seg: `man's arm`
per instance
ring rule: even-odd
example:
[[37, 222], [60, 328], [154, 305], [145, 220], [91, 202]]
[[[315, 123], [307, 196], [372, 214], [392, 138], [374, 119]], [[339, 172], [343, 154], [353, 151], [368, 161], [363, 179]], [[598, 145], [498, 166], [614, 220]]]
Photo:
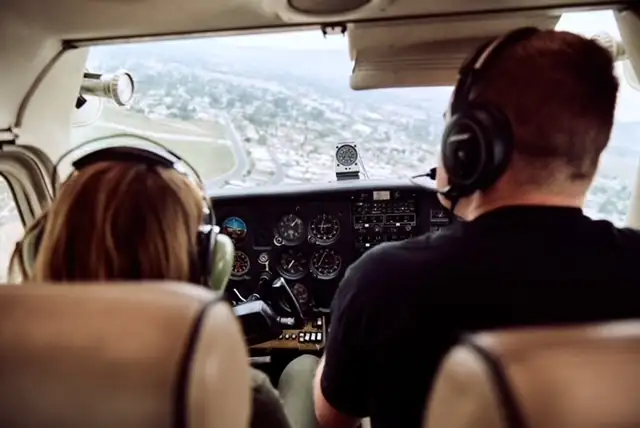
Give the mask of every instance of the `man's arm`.
[[343, 414], [331, 406], [324, 397], [321, 386], [321, 380], [323, 372], [325, 358], [322, 357], [314, 379], [314, 406], [317, 420], [322, 428], [352, 428], [357, 426], [360, 419], [358, 418]]
[[331, 323], [324, 355], [318, 368], [314, 382], [314, 401], [316, 416], [322, 428], [351, 428], [357, 426], [361, 418], [368, 416], [368, 407], [369, 379], [367, 354], [365, 321], [367, 317], [365, 311], [371, 306], [369, 293], [365, 294], [363, 289], [375, 285], [369, 283], [371, 279], [367, 273], [372, 263], [366, 262], [374, 255], [366, 255], [348, 269], [333, 300], [331, 308]]

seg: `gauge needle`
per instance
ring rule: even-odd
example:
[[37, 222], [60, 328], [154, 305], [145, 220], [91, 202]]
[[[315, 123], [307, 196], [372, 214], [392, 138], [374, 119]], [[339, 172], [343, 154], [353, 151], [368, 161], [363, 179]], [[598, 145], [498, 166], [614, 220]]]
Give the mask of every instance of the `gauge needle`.
[[319, 265], [322, 265], [322, 263], [327, 253], [325, 252], [324, 252], [321, 257], [320, 262], [319, 260]]
[[295, 260], [293, 260], [289, 263], [288, 268], [291, 268], [295, 262]]

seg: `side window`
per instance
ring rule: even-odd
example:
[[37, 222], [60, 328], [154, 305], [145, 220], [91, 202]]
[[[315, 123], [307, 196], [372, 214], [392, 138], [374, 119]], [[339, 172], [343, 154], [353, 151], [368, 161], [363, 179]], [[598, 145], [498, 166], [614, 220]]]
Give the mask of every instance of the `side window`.
[[9, 264], [16, 242], [21, 239], [24, 231], [24, 227], [18, 212], [13, 195], [6, 179], [0, 175], [0, 284], [6, 283]]

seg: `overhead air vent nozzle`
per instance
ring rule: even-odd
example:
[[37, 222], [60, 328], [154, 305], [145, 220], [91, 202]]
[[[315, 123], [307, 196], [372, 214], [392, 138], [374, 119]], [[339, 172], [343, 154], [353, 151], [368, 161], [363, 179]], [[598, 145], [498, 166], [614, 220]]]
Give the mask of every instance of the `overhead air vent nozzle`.
[[307, 14], [323, 15], [332, 14], [342, 14], [352, 12], [363, 7], [372, 2], [372, 0], [288, 0], [288, 3], [291, 8], [299, 12]]
[[264, 7], [269, 11], [278, 15], [284, 20], [288, 22], [307, 22], [348, 21], [360, 18], [370, 17], [385, 11], [387, 7], [396, 0], [263, 0]]

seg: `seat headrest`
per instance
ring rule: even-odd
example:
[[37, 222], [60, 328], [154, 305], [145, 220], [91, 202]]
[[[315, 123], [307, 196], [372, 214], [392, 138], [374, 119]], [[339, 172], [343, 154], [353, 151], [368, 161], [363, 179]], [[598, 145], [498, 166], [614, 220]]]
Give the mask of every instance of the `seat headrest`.
[[620, 321], [605, 324], [521, 329], [477, 334], [468, 338], [449, 353], [441, 366], [429, 399], [423, 426], [433, 428], [559, 428], [600, 428], [640, 426], [640, 321]]
[[0, 426], [20, 426], [167, 427], [238, 428], [247, 426], [250, 412], [250, 390], [248, 356], [240, 327], [229, 305], [210, 290], [182, 283], [148, 282], [116, 284], [112, 283], [34, 284], [0, 287]]

